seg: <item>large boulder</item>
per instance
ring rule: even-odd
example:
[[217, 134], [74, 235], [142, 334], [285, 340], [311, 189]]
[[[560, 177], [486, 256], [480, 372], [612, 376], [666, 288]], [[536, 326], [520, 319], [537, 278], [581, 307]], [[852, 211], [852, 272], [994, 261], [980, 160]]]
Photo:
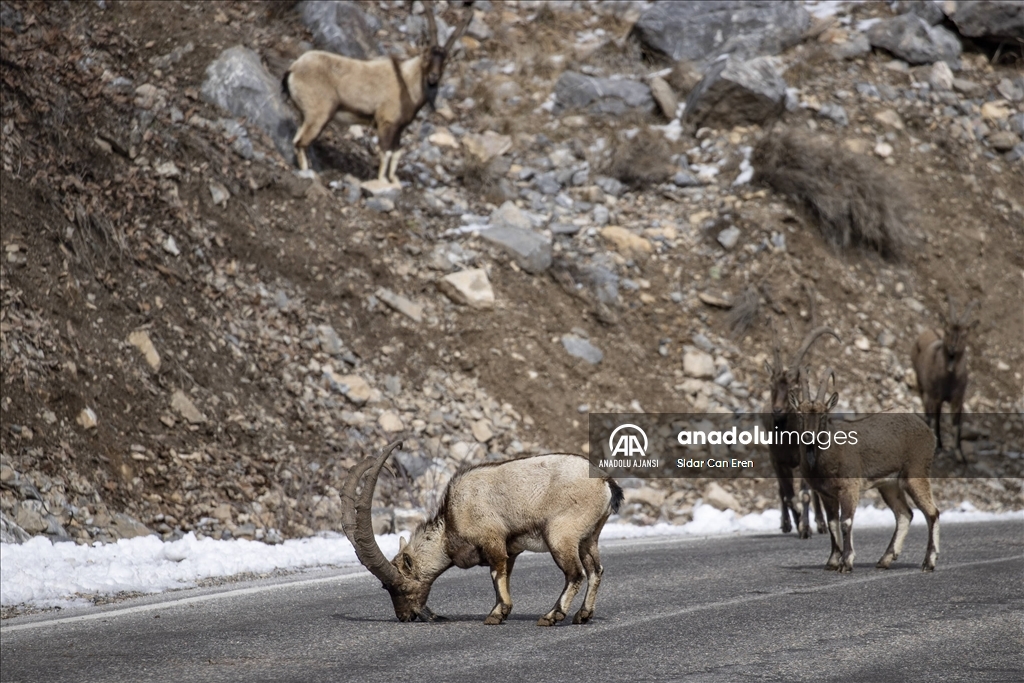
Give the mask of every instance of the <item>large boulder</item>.
[[1013, 2], [980, 0], [972, 2], [951, 2], [949, 15], [960, 34], [969, 37], [1000, 41], [1024, 41], [1024, 2]]
[[763, 57], [745, 61], [736, 60], [730, 57], [713, 64], [700, 82], [688, 96], [684, 115], [686, 120], [698, 126], [705, 125], [717, 128], [730, 128], [737, 125], [755, 124], [762, 125], [779, 117], [785, 108], [786, 84], [768, 59]]
[[942, 26], [932, 26], [924, 19], [913, 13], [907, 13], [894, 18], [881, 21], [870, 27], [867, 32], [867, 38], [872, 46], [882, 48], [911, 64], [929, 64], [942, 60], [954, 68], [958, 68], [962, 47], [957, 36]]
[[565, 71], [559, 78], [555, 87], [555, 112], [559, 113], [569, 109], [582, 109], [594, 114], [621, 115], [631, 110], [653, 111], [655, 104], [649, 87], [637, 81], [626, 79], [611, 79], [591, 77], [572, 71]]
[[552, 264], [552, 244], [550, 239], [534, 231], [505, 225], [489, 228], [480, 232], [480, 236], [487, 241], [499, 246], [512, 256], [518, 265], [527, 272], [535, 274], [543, 272]]
[[709, 62], [723, 54], [732, 54], [741, 59], [776, 54], [800, 41], [810, 22], [809, 14], [800, 3], [769, 0], [720, 0], [700, 2], [666, 2], [656, 3], [641, 15], [634, 28], [634, 32], [645, 46], [674, 60]]
[[291, 112], [285, 101], [280, 82], [268, 73], [255, 52], [242, 46], [236, 46], [225, 50], [206, 69], [207, 78], [202, 87], [201, 94], [204, 100], [228, 111], [234, 116], [244, 117], [264, 130], [272, 139], [277, 149], [289, 163], [294, 163], [295, 158], [292, 140], [296, 131], [296, 125]]
[[300, 10], [302, 21], [312, 33], [315, 44], [322, 49], [357, 59], [370, 59], [383, 54], [374, 36], [375, 32], [358, 3], [351, 0], [308, 0], [302, 3]]

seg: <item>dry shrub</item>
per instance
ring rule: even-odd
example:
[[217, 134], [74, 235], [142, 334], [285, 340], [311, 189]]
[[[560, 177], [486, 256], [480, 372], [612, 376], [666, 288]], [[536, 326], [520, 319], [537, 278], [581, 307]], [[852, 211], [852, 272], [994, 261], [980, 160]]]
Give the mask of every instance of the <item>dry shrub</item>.
[[492, 204], [499, 205], [509, 198], [507, 188], [503, 186], [502, 180], [508, 169], [507, 160], [501, 157], [485, 163], [467, 153], [464, 160], [461, 172], [461, 183], [467, 191]]
[[613, 150], [609, 161], [603, 170], [606, 175], [613, 177], [630, 187], [637, 189], [665, 182], [669, 178], [671, 171], [670, 155], [667, 143], [661, 133], [643, 128], [633, 139], [620, 139]]
[[734, 301], [726, 320], [733, 338], [741, 338], [750, 328], [757, 318], [760, 306], [760, 295], [756, 287], [752, 285], [746, 288]]
[[827, 143], [793, 131], [770, 132], [755, 148], [752, 160], [755, 171], [755, 181], [765, 185], [800, 202], [814, 215], [823, 239], [839, 251], [858, 245], [874, 250], [888, 258], [899, 258], [911, 244], [910, 235], [905, 222], [906, 197], [895, 177], [882, 169], [873, 160], [842, 149], [835, 140]]

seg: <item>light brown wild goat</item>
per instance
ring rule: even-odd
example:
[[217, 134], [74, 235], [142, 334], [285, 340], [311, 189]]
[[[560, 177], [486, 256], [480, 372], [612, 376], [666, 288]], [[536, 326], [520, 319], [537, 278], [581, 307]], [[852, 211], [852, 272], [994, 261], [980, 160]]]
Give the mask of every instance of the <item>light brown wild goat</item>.
[[918, 388], [929, 425], [933, 425], [937, 450], [942, 448], [940, 423], [942, 402], [949, 402], [953, 423], [956, 428], [956, 451], [961, 453], [961, 429], [963, 406], [968, 380], [966, 345], [968, 333], [978, 325], [978, 320], [971, 321], [971, 314], [978, 301], [970, 301], [960, 316], [956, 314], [953, 297], [948, 295], [949, 312], [944, 331], [941, 335], [936, 330], [926, 330], [919, 335], [912, 351], [912, 363], [915, 370]]
[[896, 529], [888, 547], [875, 567], [886, 569], [900, 556], [912, 517], [906, 494], [926, 516], [929, 538], [922, 568], [925, 572], [934, 570], [939, 549], [939, 512], [934, 503], [929, 479], [934, 452], [935, 440], [928, 425], [916, 415], [903, 413], [877, 413], [863, 419], [844, 423], [842, 433], [832, 428], [830, 412], [839, 398], [835, 392], [826, 397], [827, 383], [835, 374], [829, 369], [823, 377], [816, 397], [812, 399], [805, 378], [802, 398], [791, 397], [793, 412], [799, 415], [799, 432], [811, 431], [815, 434], [811, 444], [801, 446], [801, 475], [822, 498], [831, 538], [831, 551], [825, 569], [852, 572], [855, 554], [852, 534], [853, 520], [863, 487], [876, 487], [896, 519]]
[[429, 103], [433, 109], [446, 62], [452, 47], [468, 26], [472, 18], [472, 9], [467, 4], [462, 21], [442, 47], [438, 45], [433, 3], [428, 0], [424, 2], [430, 42], [423, 53], [403, 61], [388, 57], [369, 60], [354, 59], [328, 52], [315, 50], [304, 53], [291, 66], [282, 79], [283, 90], [293, 101], [301, 112], [303, 121], [293, 140], [300, 170], [308, 169], [307, 148], [318, 136], [326, 125], [340, 110], [348, 121], [362, 123], [374, 122], [377, 130], [380, 158], [378, 180], [397, 184], [396, 171], [401, 152], [399, 148], [401, 134], [424, 105]]
[[[809, 331], [788, 366], [783, 364], [780, 343], [773, 323], [772, 329], [773, 345], [773, 362], [765, 361], [764, 367], [770, 378], [770, 405], [764, 420], [766, 430], [788, 431], [796, 429], [797, 415], [790, 409], [790, 395], [799, 391], [801, 375], [801, 362], [813, 343], [822, 336], [831, 335], [841, 343], [841, 338], [828, 327], [816, 327]], [[813, 499], [817, 530], [820, 535], [827, 531], [819, 497], [811, 491], [806, 480], [801, 480], [801, 512], [794, 506], [794, 471], [800, 464], [799, 443], [783, 443], [777, 438], [768, 446], [770, 461], [777, 477], [781, 506], [781, 531], [788, 534], [792, 529], [790, 515], [801, 539], [810, 538], [810, 503]]]
[[399, 442], [389, 444], [379, 456], [368, 458], [351, 469], [342, 489], [343, 528], [362, 564], [380, 580], [390, 595], [399, 621], [444, 619], [433, 613], [426, 604], [430, 589], [437, 577], [451, 567], [489, 566], [497, 602], [483, 623], [491, 625], [503, 623], [512, 609], [509, 581], [515, 560], [523, 551], [549, 552], [565, 576], [565, 586], [553, 608], [536, 622], [540, 626], [551, 626], [564, 619], [584, 579], [588, 582], [584, 602], [572, 620], [574, 624], [586, 623], [594, 614], [597, 593], [603, 573], [597, 543], [604, 524], [622, 502], [622, 489], [610, 478], [590, 477], [590, 462], [580, 455], [550, 454], [477, 465], [457, 472], [448, 484], [437, 513], [413, 532], [409, 541], [401, 540], [398, 555], [389, 563], [375, 542], [371, 522], [371, 503], [379, 472]]

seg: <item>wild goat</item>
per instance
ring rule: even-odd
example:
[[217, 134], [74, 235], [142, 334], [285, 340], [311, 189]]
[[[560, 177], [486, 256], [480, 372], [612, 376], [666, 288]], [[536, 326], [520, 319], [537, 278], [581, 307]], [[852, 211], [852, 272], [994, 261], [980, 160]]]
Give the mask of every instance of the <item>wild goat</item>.
[[853, 520], [863, 487], [876, 487], [896, 519], [896, 529], [888, 547], [875, 567], [887, 569], [900, 555], [912, 517], [906, 494], [926, 516], [929, 538], [922, 570], [934, 571], [939, 548], [939, 513], [933, 501], [929, 477], [934, 453], [935, 440], [928, 425], [916, 415], [901, 413], [879, 413], [848, 423], [851, 429], [840, 431], [833, 430], [830, 413], [839, 398], [835, 392], [826, 398], [827, 382], [835, 376], [829, 369], [822, 379], [816, 398], [812, 399], [805, 380], [802, 400], [791, 396], [791, 410], [799, 415], [799, 432], [814, 432], [811, 444], [801, 446], [801, 475], [822, 498], [831, 538], [831, 551], [825, 569], [852, 572], [855, 554], [852, 533]]
[[933, 425], [938, 450], [942, 448], [940, 423], [942, 402], [949, 402], [956, 431], [956, 451], [961, 453], [961, 429], [963, 405], [968, 379], [966, 348], [967, 334], [978, 325], [978, 320], [971, 321], [971, 314], [978, 301], [970, 301], [960, 316], [956, 314], [952, 295], [948, 295], [949, 311], [943, 335], [934, 330], [925, 330], [917, 339], [912, 352], [912, 362], [916, 375], [918, 388], [929, 425]]
[[293, 63], [282, 79], [283, 90], [293, 101], [301, 112], [303, 121], [293, 140], [300, 170], [308, 169], [306, 150], [340, 109], [349, 121], [364, 123], [374, 122], [377, 130], [380, 156], [378, 180], [396, 184], [396, 170], [401, 153], [399, 146], [401, 134], [424, 105], [429, 103], [433, 109], [446, 62], [454, 42], [464, 33], [472, 18], [472, 9], [467, 6], [462, 20], [443, 47], [438, 46], [433, 3], [427, 0], [425, 14], [429, 30], [429, 44], [423, 53], [400, 62], [394, 58], [361, 60], [317, 50], [306, 52]]
[[[808, 332], [788, 367], [782, 364], [780, 345], [773, 325], [773, 362], [765, 361], [765, 369], [770, 377], [770, 415], [765, 415], [765, 427], [769, 430], [795, 430], [798, 417], [790, 410], [790, 394], [799, 391], [801, 375], [800, 364], [813, 343], [823, 335], [831, 335], [841, 342], [840, 336], [827, 327], [816, 327]], [[768, 446], [770, 460], [778, 480], [782, 516], [781, 531], [788, 534], [792, 529], [790, 515], [797, 526], [799, 537], [803, 539], [810, 538], [809, 504], [813, 498], [818, 534], [825, 534], [826, 528], [819, 497], [811, 491], [805, 479], [801, 483], [801, 513], [794, 507], [794, 471], [800, 464], [799, 445], [774, 441]]]
[[[565, 586], [553, 608], [536, 622], [540, 626], [551, 626], [564, 619], [585, 578], [588, 586], [582, 606], [572, 619], [575, 625], [591, 620], [603, 572], [598, 549], [598, 539], [608, 516], [617, 511], [624, 493], [612, 479], [590, 477], [590, 463], [580, 455], [550, 454], [477, 465], [456, 473], [449, 483], [435, 516], [412, 532], [410, 541], [401, 540], [398, 555], [389, 563], [375, 542], [371, 522], [371, 503], [379, 472], [399, 441], [387, 446], [379, 456], [368, 458], [351, 470], [342, 489], [343, 527], [361, 563], [380, 580], [391, 596], [396, 616], [401, 621], [441, 619], [426, 604], [433, 581], [450, 567], [490, 566], [497, 602], [483, 623], [491, 625], [503, 623], [512, 609], [509, 581], [515, 560], [522, 551], [549, 552], [565, 576]], [[368, 479], [357, 492], [367, 472]]]

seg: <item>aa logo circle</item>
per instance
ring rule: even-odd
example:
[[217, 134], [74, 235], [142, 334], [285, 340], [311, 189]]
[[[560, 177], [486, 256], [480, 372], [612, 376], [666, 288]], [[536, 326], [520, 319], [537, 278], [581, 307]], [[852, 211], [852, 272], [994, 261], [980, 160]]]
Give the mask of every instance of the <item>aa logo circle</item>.
[[623, 424], [614, 429], [609, 438], [608, 444], [610, 451], [610, 457], [639, 458], [645, 457], [648, 446], [648, 438], [644, 430], [634, 424]]

